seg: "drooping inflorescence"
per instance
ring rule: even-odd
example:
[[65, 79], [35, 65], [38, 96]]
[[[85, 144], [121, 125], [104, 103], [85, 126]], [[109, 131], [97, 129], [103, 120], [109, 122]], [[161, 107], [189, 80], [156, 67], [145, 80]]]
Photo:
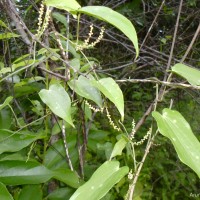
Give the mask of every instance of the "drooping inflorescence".
[[90, 48], [95, 47], [96, 44], [100, 42], [103, 38], [104, 32], [105, 32], [105, 28], [103, 27], [101, 27], [100, 33], [98, 37], [94, 42], [90, 43], [89, 42], [93, 34], [93, 24], [91, 24], [90, 27], [90, 29], [87, 39], [85, 39], [83, 44], [79, 44], [79, 45], [77, 44], [76, 48], [77, 52], [78, 50], [83, 51], [81, 50]]

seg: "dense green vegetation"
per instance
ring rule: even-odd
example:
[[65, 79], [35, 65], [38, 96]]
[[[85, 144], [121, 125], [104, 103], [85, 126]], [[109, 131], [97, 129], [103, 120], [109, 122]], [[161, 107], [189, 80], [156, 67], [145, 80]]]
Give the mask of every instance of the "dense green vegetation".
[[31, 199], [36, 200], [44, 199], [53, 200], [96, 200], [101, 199], [108, 200], [125, 199], [129, 200], [150, 199], [191, 199], [200, 197], [200, 144], [199, 127], [200, 51], [199, 35], [200, 31], [199, 17], [200, 13], [200, 2], [196, 0], [179, 1], [113, 0], [108, 1], [88, 0], [67, 0], [63, 1], [49, 0], [44, 1], [10, 0], [1, 0], [0, 5], [0, 149], [0, 199], [17, 200]]

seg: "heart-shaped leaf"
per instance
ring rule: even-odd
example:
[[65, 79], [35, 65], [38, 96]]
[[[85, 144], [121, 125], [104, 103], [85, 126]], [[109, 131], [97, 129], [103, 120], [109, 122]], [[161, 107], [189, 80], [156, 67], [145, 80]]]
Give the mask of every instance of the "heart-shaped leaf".
[[199, 177], [200, 177], [200, 143], [195, 136], [192, 131], [189, 124], [179, 112], [168, 109], [164, 109], [162, 115], [157, 112], [153, 112], [152, 114], [155, 119], [156, 119], [157, 123], [160, 133], [169, 138], [174, 146], [177, 153], [181, 161], [184, 163], [196, 172]]
[[68, 84], [72, 90], [73, 90], [79, 95], [87, 99], [89, 99], [93, 101], [100, 107], [102, 107], [102, 100], [101, 95], [98, 89], [95, 87], [93, 85], [89, 79], [81, 75], [82, 76], [79, 76], [78, 80], [71, 80]]
[[43, 102], [50, 108], [52, 112], [63, 119], [67, 122], [74, 127], [71, 117], [71, 102], [70, 98], [68, 94], [63, 87], [59, 84], [54, 84], [50, 86], [49, 90], [44, 89], [39, 92], [39, 95]]

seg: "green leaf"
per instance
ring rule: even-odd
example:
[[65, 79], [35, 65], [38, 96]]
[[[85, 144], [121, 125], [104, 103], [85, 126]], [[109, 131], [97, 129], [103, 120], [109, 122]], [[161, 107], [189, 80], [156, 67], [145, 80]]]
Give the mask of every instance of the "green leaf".
[[0, 21], [0, 26], [5, 27], [3, 28], [8, 28], [5, 23], [1, 20]]
[[68, 187], [66, 188], [59, 188], [50, 193], [47, 197], [48, 200], [62, 200], [66, 199], [65, 200], [69, 199], [72, 195], [74, 191], [74, 190]]
[[136, 57], [138, 57], [139, 52], [138, 43], [137, 34], [133, 25], [128, 19], [119, 13], [107, 7], [101, 6], [87, 6], [79, 9], [78, 12], [93, 16], [99, 19], [107, 22], [111, 24], [117, 28], [125, 34], [132, 42], [135, 48], [136, 52]]
[[70, 98], [68, 94], [63, 87], [59, 84], [54, 84], [50, 86], [49, 90], [44, 89], [39, 92], [39, 95], [43, 102], [50, 108], [52, 112], [63, 119], [67, 122], [74, 127], [71, 117], [71, 102]]
[[19, 62], [14, 62], [16, 63], [12, 64], [12, 71], [18, 69], [20, 67], [22, 67], [34, 64], [35, 62], [39, 62], [39, 60], [31, 59], [25, 59], [27, 60], [23, 60]]
[[123, 150], [125, 147], [128, 141], [128, 139], [124, 137], [121, 137], [121, 138], [115, 145], [111, 154], [110, 159], [110, 160], [114, 157], [118, 155], [121, 155]]
[[77, 71], [81, 70], [80, 69], [80, 59], [76, 58], [75, 58], [71, 60], [70, 59], [69, 63], [71, 67]]
[[70, 186], [74, 188], [78, 188], [80, 185], [78, 175], [74, 172], [69, 169], [56, 169], [58, 170], [54, 170], [55, 176], [54, 174], [54, 178], [56, 178], [56, 179], [61, 181]]
[[31, 84], [31, 79], [30, 82], [26, 82], [22, 81], [20, 83], [16, 83], [14, 87], [15, 96], [16, 98], [19, 97], [26, 96], [30, 94], [34, 94], [39, 92], [41, 90], [42, 86], [42, 84], [41, 83], [33, 82]]
[[[55, 142], [53, 146], [55, 148], [49, 148], [46, 152], [43, 163], [48, 169], [55, 170], [62, 168], [69, 168], [69, 166], [68, 166], [64, 156], [66, 154], [65, 149], [63, 144], [63, 140], [57, 140], [59, 141]], [[73, 137], [71, 136], [68, 137], [68, 148], [70, 157], [73, 165], [76, 165], [78, 161], [78, 152], [76, 146], [76, 137], [74, 134]], [[55, 150], [56, 148], [56, 152]]]
[[44, 110], [41, 104], [38, 100], [30, 100], [34, 107], [32, 109], [33, 113], [34, 112], [39, 116], [44, 116]]
[[53, 12], [52, 14], [53, 18], [54, 18], [63, 24], [65, 24], [63, 25], [67, 28], [68, 25], [67, 24], [66, 16], [63, 15], [57, 12]]
[[36, 134], [32, 134], [27, 131], [23, 131], [16, 133], [11, 131], [5, 130], [0, 130], [0, 154], [4, 152], [15, 152], [20, 150], [26, 147], [32, 143], [33, 142], [39, 139], [44, 138], [44, 134], [42, 133]]
[[15, 152], [16, 153], [4, 153], [0, 155], [0, 161], [9, 160], [19, 160], [23, 161], [27, 160], [27, 149], [23, 149], [23, 150]]
[[0, 181], [5, 184], [9, 185], [13, 185], [32, 184], [38, 184], [43, 183], [47, 181], [51, 178], [53, 177], [54, 173], [52, 172], [42, 165], [39, 164], [35, 162], [30, 162], [11, 160], [7, 160], [9, 161], [0, 161]]
[[174, 72], [186, 79], [190, 84], [196, 86], [200, 85], [200, 71], [196, 69], [192, 68], [180, 63], [177, 64], [172, 67], [172, 72]]
[[123, 122], [124, 116], [124, 101], [123, 94], [117, 83], [111, 78], [104, 78], [97, 81], [93, 81], [93, 84], [107, 97], [110, 101], [114, 103], [121, 115], [122, 120]]
[[9, 103], [14, 99], [12, 98], [14, 97], [11, 96], [7, 97], [3, 104], [0, 104], [0, 110], [1, 110], [8, 105], [9, 105]]
[[0, 161], [0, 181], [5, 184], [10, 185], [15, 185], [34, 184], [38, 184], [47, 182], [49, 179], [54, 178], [61, 181], [70, 186], [76, 188], [79, 186], [79, 181], [78, 177], [76, 173], [71, 171], [68, 169], [62, 169], [50, 170], [43, 165], [40, 164], [36, 162], [31, 161], [25, 162], [26, 161], [12, 160], [2, 160], [4, 161]]
[[11, 111], [8, 109], [3, 109], [1, 110], [0, 111], [0, 129], [10, 129], [10, 128], [12, 124], [12, 118]]
[[0, 36], [0, 40], [13, 38], [14, 37], [19, 37], [21, 36], [13, 33], [1, 33]]
[[21, 56], [16, 58], [13, 62], [13, 64], [20, 62], [26, 59], [28, 60], [31, 56], [31, 54], [24, 54]]
[[120, 163], [117, 161], [107, 161], [98, 168], [87, 182], [77, 189], [70, 199], [71, 200], [81, 200], [85, 199], [92, 200], [98, 200], [105, 196], [110, 189], [117, 183], [127, 174], [129, 169], [125, 166], [120, 168], [119, 165]]
[[40, 185], [26, 185], [28, 186], [24, 186], [20, 193], [18, 200], [42, 200], [42, 190]]
[[200, 177], [200, 143], [197, 139], [193, 133], [189, 124], [179, 112], [168, 109], [164, 109], [162, 115], [157, 112], [153, 112], [152, 114], [155, 119], [156, 119], [157, 123], [160, 133], [169, 138], [174, 146], [177, 153], [181, 161], [184, 163], [196, 172], [199, 177]]
[[0, 199], [3, 200], [13, 200], [13, 198], [9, 192], [8, 191], [6, 187], [3, 183], [0, 182]]
[[87, 99], [89, 99], [93, 101], [100, 107], [102, 107], [102, 100], [101, 95], [98, 89], [94, 87], [91, 81], [87, 78], [81, 75], [82, 76], [79, 76], [78, 80], [71, 80], [68, 84], [72, 90], [73, 90], [79, 95], [86, 98]]
[[25, 162], [26, 161], [12, 160], [3, 160], [5, 161], [0, 161], [0, 181], [5, 184], [10, 185], [16, 185], [33, 184], [37, 184], [44, 183], [51, 179], [52, 178], [54, 178], [61, 181], [70, 186], [75, 188], [79, 186], [79, 180], [77, 174], [67, 169], [64, 169], [50, 170], [43, 165], [40, 164], [36, 162], [31, 161]]
[[47, 6], [50, 6], [55, 7], [59, 9], [63, 9], [69, 12], [71, 11], [75, 11], [81, 7], [77, 1], [73, 0], [66, 0], [62, 1], [52, 0], [46, 0], [45, 2]]

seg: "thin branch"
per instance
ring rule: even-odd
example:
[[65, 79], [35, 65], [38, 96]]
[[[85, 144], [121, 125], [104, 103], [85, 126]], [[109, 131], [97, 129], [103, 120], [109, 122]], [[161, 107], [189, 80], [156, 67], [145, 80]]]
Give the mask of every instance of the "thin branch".
[[184, 62], [184, 61], [189, 53], [195, 41], [199, 35], [200, 31], [200, 22], [198, 26], [198, 27], [192, 39], [192, 40], [185, 53], [181, 60], [181, 63]]
[[62, 131], [62, 136], [65, 150], [66, 158], [68, 163], [71, 170], [72, 171], [74, 171], [72, 163], [70, 157], [69, 153], [68, 146], [66, 138], [66, 128], [64, 123], [64, 119], [62, 122], [62, 129], [61, 133]]
[[55, 73], [51, 71], [46, 69], [47, 68], [41, 67], [39, 67], [37, 68], [49, 74], [54, 76], [63, 80], [66, 80], [66, 77], [61, 75], [57, 73]]
[[154, 102], [152, 103], [151, 104], [146, 111], [142, 117], [136, 125], [135, 127], [135, 131], [136, 133], [141, 126], [142, 126], [146, 119], [150, 114], [154, 107], [155, 103]]
[[121, 5], [122, 4], [123, 4], [128, 0], [123, 0], [115, 4], [112, 8], [113, 9]]
[[152, 23], [149, 29], [148, 30], [148, 31], [140, 47], [141, 50], [148, 37], [150, 32], [152, 29], [155, 23], [156, 22], [161, 10], [162, 10], [163, 7], [165, 3], [165, 0], [163, 0], [161, 5]]
[[175, 27], [175, 31], [174, 32], [172, 44], [169, 57], [165, 73], [164, 80], [165, 81], [166, 81], [168, 76], [167, 71], [169, 70], [171, 63], [173, 55], [174, 48], [177, 35], [177, 33], [179, 25], [180, 16], [182, 8], [183, 0], [180, 0], [179, 11], [178, 9], [178, 14]]
[[135, 83], [140, 83], [138, 82], [145, 83], [152, 83], [164, 85], [169, 87], [178, 88], [189, 88], [193, 89], [200, 90], [200, 86], [196, 86], [188, 84], [180, 83], [176, 83], [164, 81], [161, 81], [157, 79], [156, 80], [150, 79], [125, 79], [121, 80], [117, 80], [117, 82], [124, 83], [128, 82]]
[[130, 188], [129, 195], [129, 200], [132, 200], [133, 199], [133, 195], [136, 184], [139, 177], [139, 175], [141, 171], [145, 160], [148, 154], [152, 144], [155, 136], [157, 135], [155, 134], [150, 140], [147, 145], [145, 151], [145, 152], [143, 156], [142, 161], [141, 161], [137, 170], [133, 181]]
[[1, 6], [3, 7], [7, 14], [14, 23], [16, 27], [16, 29], [21, 36], [21, 37], [25, 44], [30, 48], [31, 44], [31, 42], [29, 38], [27, 33], [26, 33], [22, 24], [23, 21], [19, 15], [16, 9], [15, 2], [14, 4], [13, 0], [6, 0], [5, 2], [5, 0], [0, 2]]
[[[62, 136], [64, 144], [66, 154], [66, 158], [67, 157], [70, 168], [73, 171], [74, 170], [71, 160], [69, 153], [69, 151], [66, 136], [67, 138], [66, 128], [64, 120], [62, 120]], [[69, 80], [70, 79], [69, 68], [69, 61], [68, 59], [69, 47], [67, 44], [66, 49], [66, 54], [63, 54], [63, 55], [65, 62], [66, 67], [65, 74], [65, 80]], [[68, 25], [67, 32], [67, 41], [69, 37], [69, 13], [67, 13], [67, 27]], [[60, 43], [61, 46], [60, 46], [62, 49], [62, 44]]]

